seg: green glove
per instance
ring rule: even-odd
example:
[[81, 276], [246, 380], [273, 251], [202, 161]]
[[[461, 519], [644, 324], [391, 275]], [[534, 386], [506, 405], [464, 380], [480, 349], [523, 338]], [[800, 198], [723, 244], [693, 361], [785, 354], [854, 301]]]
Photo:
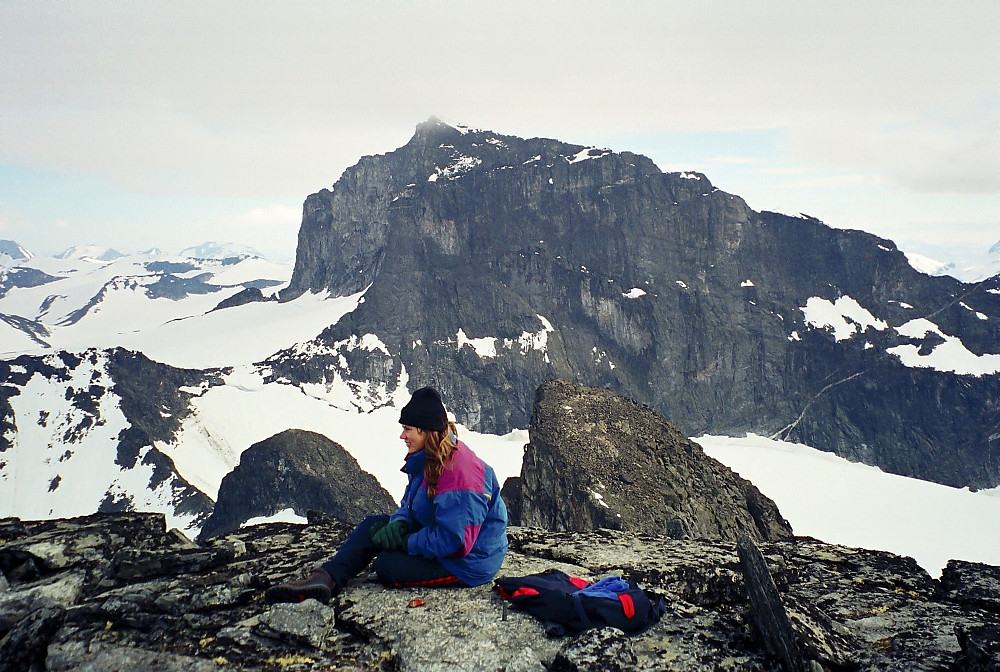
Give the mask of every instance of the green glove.
[[377, 532], [384, 528], [388, 521], [386, 520], [377, 520], [372, 523], [369, 528], [370, 537], [373, 541]]
[[388, 523], [372, 536], [372, 541], [378, 546], [386, 550], [403, 551], [407, 551], [407, 545], [410, 529], [410, 524], [406, 521], [400, 520]]

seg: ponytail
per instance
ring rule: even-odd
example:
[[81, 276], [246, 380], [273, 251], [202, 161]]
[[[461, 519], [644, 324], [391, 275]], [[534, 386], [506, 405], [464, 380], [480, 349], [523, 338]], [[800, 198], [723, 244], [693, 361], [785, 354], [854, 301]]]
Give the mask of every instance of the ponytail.
[[456, 424], [449, 421], [444, 430], [440, 431], [428, 431], [424, 448], [427, 459], [424, 471], [424, 475], [427, 485], [428, 498], [432, 498], [436, 495], [438, 481], [451, 460], [452, 453], [458, 449], [458, 434]]

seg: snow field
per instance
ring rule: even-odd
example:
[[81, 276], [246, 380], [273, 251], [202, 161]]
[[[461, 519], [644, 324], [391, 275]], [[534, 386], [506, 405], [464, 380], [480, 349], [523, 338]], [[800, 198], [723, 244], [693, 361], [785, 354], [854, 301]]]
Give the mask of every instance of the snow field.
[[1000, 489], [976, 492], [886, 473], [875, 467], [851, 462], [837, 456], [806, 446], [749, 435], [744, 438], [702, 436], [694, 439], [708, 454], [750, 481], [774, 501], [797, 535], [812, 536], [827, 542], [854, 547], [883, 550], [913, 558], [934, 577], [939, 576], [949, 558], [1000, 565]]

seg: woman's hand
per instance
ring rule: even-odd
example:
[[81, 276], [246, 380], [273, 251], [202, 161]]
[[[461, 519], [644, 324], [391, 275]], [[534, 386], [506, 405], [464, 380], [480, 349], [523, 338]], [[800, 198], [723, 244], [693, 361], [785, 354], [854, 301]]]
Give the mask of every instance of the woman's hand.
[[389, 522], [372, 534], [371, 538], [374, 544], [385, 550], [402, 551], [407, 551], [407, 544], [410, 532], [410, 526], [407, 521], [399, 520], [400, 521]]

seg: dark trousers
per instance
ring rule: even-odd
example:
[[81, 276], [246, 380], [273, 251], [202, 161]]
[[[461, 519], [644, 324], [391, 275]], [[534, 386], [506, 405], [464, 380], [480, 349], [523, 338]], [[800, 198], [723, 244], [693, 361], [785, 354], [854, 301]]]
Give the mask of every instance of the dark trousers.
[[390, 517], [386, 515], [370, 515], [360, 522], [342, 544], [335, 555], [320, 567], [341, 587], [360, 572], [374, 559], [376, 573], [382, 583], [391, 587], [456, 585], [461, 582], [444, 568], [438, 560], [411, 555], [405, 552], [383, 550], [371, 541], [370, 527], [376, 522], [387, 523]]

